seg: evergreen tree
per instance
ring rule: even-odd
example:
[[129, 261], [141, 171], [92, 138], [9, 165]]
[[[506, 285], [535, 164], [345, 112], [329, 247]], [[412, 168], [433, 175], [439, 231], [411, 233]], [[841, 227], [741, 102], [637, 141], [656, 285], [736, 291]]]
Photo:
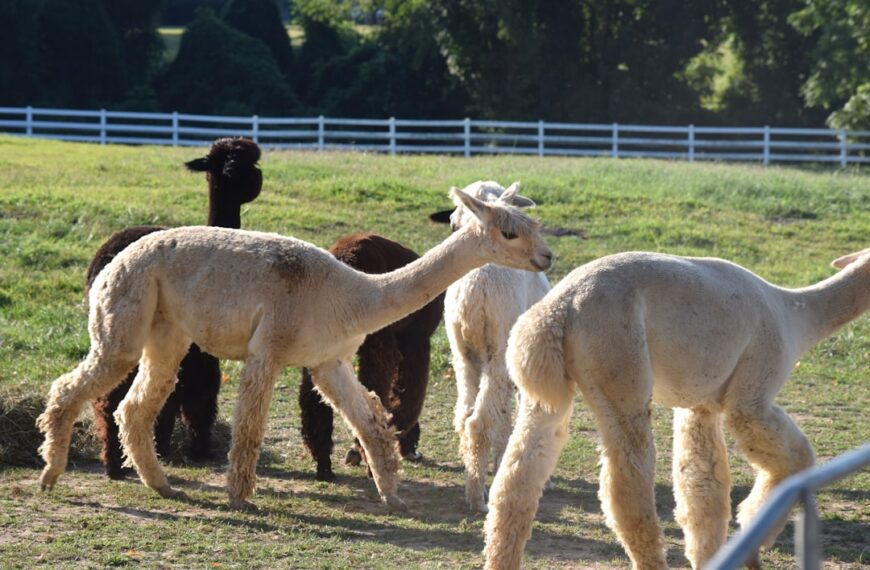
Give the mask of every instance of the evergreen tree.
[[188, 27], [182, 39], [178, 55], [164, 75], [155, 82], [163, 109], [209, 114], [270, 115], [292, 115], [298, 109], [298, 102], [267, 47], [261, 42], [228, 26], [209, 10], [202, 10]]
[[111, 105], [123, 99], [126, 78], [120, 43], [102, 0], [46, 0], [40, 15], [39, 89], [34, 104], [49, 106], [81, 108], [97, 108]]
[[288, 34], [281, 19], [280, 10], [275, 0], [229, 0], [222, 13], [223, 20], [235, 29], [261, 41], [268, 47], [279, 68], [289, 80], [292, 76], [293, 60], [293, 53]]
[[45, 0], [6, 0], [0, 3], [0, 37], [4, 38], [0, 46], [0, 105], [9, 106], [29, 105], [36, 102], [39, 89], [40, 45], [40, 16]]

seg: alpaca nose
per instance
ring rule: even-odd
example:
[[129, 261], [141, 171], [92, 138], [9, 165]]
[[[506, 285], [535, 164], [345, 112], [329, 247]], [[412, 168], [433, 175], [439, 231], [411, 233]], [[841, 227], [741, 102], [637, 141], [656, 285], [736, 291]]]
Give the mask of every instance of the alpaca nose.
[[542, 259], [543, 259], [543, 263], [535, 263], [535, 265], [539, 267], [542, 271], [549, 269], [552, 264], [552, 260], [553, 256], [552, 252], [548, 252], [540, 254]]

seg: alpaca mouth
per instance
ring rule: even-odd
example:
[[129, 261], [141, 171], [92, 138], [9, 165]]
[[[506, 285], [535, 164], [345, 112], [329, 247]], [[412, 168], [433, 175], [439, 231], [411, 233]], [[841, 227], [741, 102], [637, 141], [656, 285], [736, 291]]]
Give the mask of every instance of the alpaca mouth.
[[541, 263], [536, 260], [531, 260], [531, 265], [539, 271], [544, 271], [550, 268], [552, 262], [550, 258], [547, 258], [545, 262]]

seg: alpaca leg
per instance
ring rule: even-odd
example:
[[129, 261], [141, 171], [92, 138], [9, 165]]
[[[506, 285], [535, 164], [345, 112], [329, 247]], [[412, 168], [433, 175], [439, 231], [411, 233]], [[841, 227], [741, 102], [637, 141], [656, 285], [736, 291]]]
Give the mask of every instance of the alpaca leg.
[[461, 450], [466, 470], [466, 503], [472, 511], [486, 512], [486, 480], [490, 456], [494, 457], [494, 473], [498, 469], [510, 432], [510, 402], [512, 385], [505, 369], [492, 362], [488, 372], [483, 374], [472, 414], [467, 418], [461, 441]]
[[466, 420], [473, 413], [481, 379], [481, 367], [479, 359], [471, 355], [462, 354], [462, 350], [452, 349], [453, 355], [453, 366], [456, 378], [457, 392], [457, 400], [454, 412], [454, 428], [461, 440], [465, 431]]
[[193, 344], [182, 362], [176, 389], [180, 402], [181, 417], [189, 438], [189, 457], [196, 461], [206, 460], [212, 457], [211, 438], [218, 413], [218, 397], [222, 380], [219, 360], [210, 354], [202, 352], [198, 346]]
[[165, 320], [158, 317], [153, 324], [140, 361], [138, 374], [130, 390], [116, 411], [115, 418], [119, 426], [121, 439], [128, 461], [136, 470], [144, 484], [165, 497], [176, 494], [171, 488], [155, 453], [154, 434], [155, 420], [175, 386], [176, 374], [180, 363], [190, 343], [181, 331]]
[[[740, 449], [758, 473], [752, 491], [739, 507], [737, 517], [739, 523], [743, 529], [751, 522], [768, 497], [771, 490], [784, 479], [797, 472], [812, 466], [814, 462], [814, 453], [808, 441], [801, 431], [781, 408], [775, 405], [760, 409], [756, 406], [750, 405], [746, 407], [729, 410], [727, 415], [728, 425], [734, 436]], [[770, 546], [787, 522], [783, 521], [771, 534], [765, 542], [764, 547]]]
[[684, 532], [686, 545], [686, 555], [694, 569], [701, 568], [726, 541], [731, 514], [730, 499], [731, 482], [721, 414], [703, 408], [674, 410], [673, 478], [676, 503], [675, 515]]
[[664, 537], [657, 519], [654, 488], [655, 453], [651, 428], [649, 402], [639, 403], [636, 398], [608, 399], [602, 396], [586, 398], [595, 415], [602, 440], [602, 463], [599, 494], [608, 527], [612, 529], [627, 552], [634, 568], [645, 570], [667, 568]]
[[536, 404], [521, 405], [516, 426], [511, 436], [501, 466], [494, 477], [489, 500], [489, 511], [485, 524], [485, 569], [511, 570], [520, 568], [524, 547], [531, 534], [532, 524], [545, 484], [555, 467], [558, 457], [568, 438], [568, 426], [571, 415], [573, 392], [567, 392], [563, 407], [550, 411]]
[[429, 378], [430, 354], [430, 341], [428, 336], [422, 336], [410, 331], [398, 339], [398, 348], [401, 355], [397, 377], [389, 407], [393, 415], [393, 424], [400, 433], [400, 449], [404, 458], [418, 461], [421, 457], [417, 452], [417, 445], [420, 437], [419, 420], [426, 394]]
[[124, 460], [120, 442], [118, 426], [114, 419], [113, 415], [119, 404], [129, 390], [138, 369], [135, 369], [125, 378], [123, 382], [108, 393], [92, 400], [95, 427], [102, 446], [101, 459], [104, 464], [107, 476], [111, 479], [116, 480], [123, 479], [127, 474], [132, 473], [132, 469], [123, 467]]
[[97, 351], [93, 347], [85, 359], [72, 371], [56, 379], [51, 386], [45, 411], [37, 418], [37, 425], [45, 435], [45, 439], [39, 450], [46, 464], [40, 477], [40, 485], [43, 490], [51, 489], [65, 469], [67, 462], [73, 424], [85, 402], [109, 391], [118, 384], [135, 365], [136, 358], [129, 352], [115, 355]]
[[230, 505], [234, 508], [243, 508], [249, 506], [248, 499], [254, 494], [256, 483], [256, 466], [265, 432], [270, 403], [276, 378], [281, 368], [268, 359], [255, 356], [247, 360], [241, 374], [238, 399], [233, 416], [232, 443], [228, 457], [229, 463], [227, 482]]
[[412, 427], [408, 429], [399, 441], [400, 453], [404, 460], [414, 462], [421, 462], [425, 457], [417, 450], [419, 443], [421, 431], [419, 423], [415, 423]]
[[331, 365], [319, 367], [312, 371], [316, 387], [335, 409], [339, 411], [363, 446], [379, 495], [391, 510], [406, 510], [405, 505], [397, 495], [398, 480], [397, 473], [399, 465], [395, 432], [389, 424], [390, 418], [376, 394], [367, 391], [356, 379], [348, 361], [341, 361]]
[[[389, 409], [392, 390], [396, 382], [401, 356], [398, 350], [395, 335], [391, 330], [387, 329], [367, 336], [358, 350], [358, 380], [367, 390], [372, 391], [377, 395], [385, 409]], [[363, 455], [363, 451], [358, 440], [355, 440], [354, 447], [348, 451], [345, 463], [349, 465], [358, 465]]]
[[331, 454], [333, 447], [333, 409], [323, 401], [319, 393], [315, 390], [310, 371], [303, 367], [299, 396], [299, 402], [301, 413], [301, 430], [303, 441], [316, 463], [316, 480], [331, 481], [335, 479], [335, 475], [332, 469]]
[[165, 403], [162, 407], [155, 421], [154, 428], [154, 436], [156, 452], [160, 458], [167, 460], [171, 454], [171, 440], [175, 425], [176, 417], [180, 408], [181, 403], [178, 391], [178, 383], [176, 382], [174, 390], [168, 397]]

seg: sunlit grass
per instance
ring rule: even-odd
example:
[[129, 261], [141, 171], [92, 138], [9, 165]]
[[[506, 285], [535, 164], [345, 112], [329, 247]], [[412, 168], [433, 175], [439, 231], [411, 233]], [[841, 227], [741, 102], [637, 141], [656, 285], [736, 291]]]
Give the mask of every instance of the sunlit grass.
[[[539, 202], [534, 213], [548, 229], [569, 230], [564, 237], [546, 238], [559, 257], [549, 277], [554, 283], [580, 263], [611, 253], [633, 249], [726, 257], [781, 285], [802, 287], [832, 274], [828, 262], [844, 253], [870, 246], [870, 177], [864, 172], [634, 160], [503, 157], [461, 158], [266, 151], [262, 163], [266, 183], [260, 198], [244, 208], [243, 227], [284, 233], [327, 246], [340, 236], [363, 230], [376, 231], [422, 252], [445, 238], [449, 229], [428, 222], [427, 213], [448, 207], [447, 189], [481, 179], [523, 182], [523, 192]], [[298, 370], [287, 369], [278, 380], [259, 473], [258, 513], [238, 513], [225, 508], [224, 465], [168, 467], [175, 484], [187, 491], [187, 500], [163, 500], [134, 480], [109, 483], [93, 460], [74, 464], [51, 495], [37, 492], [35, 469], [0, 468], [0, 567], [104, 566], [265, 568], [284, 567], [480, 567], [482, 518], [463, 511], [461, 466], [451, 425], [454, 388], [446, 337], [440, 329], [434, 340], [430, 389], [422, 420], [424, 464], [405, 464], [401, 493], [413, 510], [408, 518], [386, 515], [364, 470], [339, 465], [350, 436], [339, 421], [335, 457], [339, 479], [334, 485], [313, 481], [313, 465], [301, 448], [297, 399]], [[114, 230], [141, 223], [179, 225], [204, 223], [207, 191], [201, 175], [185, 172], [182, 163], [203, 153], [204, 149], [142, 148], [59, 143], [5, 137], [0, 139], [0, 383], [2, 391], [45, 394], [51, 381], [81, 359], [88, 346], [82, 297], [85, 266], [97, 248]], [[805, 356], [778, 399], [806, 432], [822, 460], [870, 440], [868, 367], [870, 319], [863, 317]], [[526, 559], [530, 568], [627, 566], [626, 558], [603, 521], [597, 500], [596, 428], [582, 401], [577, 401], [570, 440], [555, 472], [555, 488], [545, 494]], [[865, 472], [841, 482], [819, 496], [828, 565], [854, 569], [866, 565], [866, 526], [870, 516], [870, 476]], [[685, 566], [680, 530], [673, 520], [670, 475], [670, 411], [658, 407], [654, 413], [658, 452], [657, 495], [673, 566]], [[766, 567], [793, 568], [793, 540], [785, 533], [765, 560]], [[221, 420], [228, 423], [234, 400], [239, 364], [224, 364], [231, 379], [221, 393]], [[752, 472], [733, 451], [734, 503], [747, 494]]]

